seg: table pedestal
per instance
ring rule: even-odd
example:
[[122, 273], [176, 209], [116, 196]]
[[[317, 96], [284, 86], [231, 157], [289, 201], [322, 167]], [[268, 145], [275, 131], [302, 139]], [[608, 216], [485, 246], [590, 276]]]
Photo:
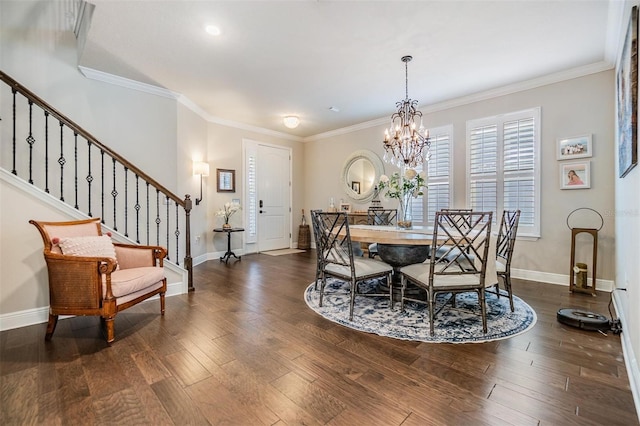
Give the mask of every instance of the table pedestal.
[[217, 232], [227, 232], [227, 251], [220, 259], [221, 263], [223, 260], [226, 264], [231, 256], [232, 256], [238, 260], [241, 260], [241, 256], [237, 256], [231, 249], [231, 233], [236, 232], [242, 232], [245, 230], [242, 228], [227, 228], [229, 229], [221, 228], [216, 228], [212, 231]]
[[[392, 277], [394, 290], [394, 298], [399, 300], [401, 289], [401, 276], [400, 269], [405, 266], [424, 262], [429, 257], [430, 245], [415, 245], [393, 244], [382, 244], [378, 243], [378, 254], [381, 260], [393, 267], [394, 272]], [[426, 292], [422, 289], [412, 285], [409, 282], [405, 294], [409, 295], [414, 298], [421, 295], [426, 296]], [[388, 291], [388, 285], [380, 283], [380, 286], [382, 291]]]

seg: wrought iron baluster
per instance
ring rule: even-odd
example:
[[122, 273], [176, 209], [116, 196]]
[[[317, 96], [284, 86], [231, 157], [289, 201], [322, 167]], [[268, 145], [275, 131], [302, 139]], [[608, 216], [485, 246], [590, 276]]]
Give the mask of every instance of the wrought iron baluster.
[[26, 141], [29, 146], [29, 163], [28, 172], [29, 176], [28, 183], [33, 184], [32, 172], [33, 160], [33, 145], [35, 141], [32, 130], [32, 123], [33, 103], [30, 99], [28, 103], [29, 107], [29, 132]]
[[124, 212], [124, 225], [125, 229], [124, 234], [127, 238], [128, 236], [128, 182], [128, 167], [124, 165], [124, 173], [125, 177], [124, 188], [125, 193]]
[[176, 240], [176, 259], [175, 261], [178, 266], [179, 264], [179, 238], [180, 234], [179, 225], [179, 207], [177, 203], [176, 202], [175, 212], [176, 228], [174, 234], [175, 232]]
[[104, 197], [105, 191], [104, 186], [105, 182], [104, 173], [104, 156], [105, 152], [101, 148], [101, 223], [105, 225], [104, 215], [105, 217], [104, 204]]
[[146, 182], [146, 209], [147, 213], [146, 222], [146, 244], [149, 245], [150, 237], [150, 195], [149, 190], [150, 186], [149, 182]]
[[16, 98], [17, 90], [12, 88], [13, 100], [12, 104], [13, 118], [13, 123], [12, 146], [12, 156], [13, 160], [12, 169], [12, 174], [17, 175], [16, 164], [16, 123], [17, 119], [16, 108]]
[[66, 159], [64, 157], [64, 146], [63, 142], [64, 138], [64, 123], [61, 121], [59, 121], [60, 129], [60, 156], [58, 160], [58, 164], [60, 165], [60, 200], [64, 202], [64, 164], [66, 163]]
[[166, 213], [166, 234], [167, 254], [167, 259], [170, 260], [169, 250], [170, 252], [169, 244], [170, 242], [169, 237], [169, 233], [170, 217], [169, 219], [170, 211], [170, 206], [169, 197], [165, 195]]
[[113, 184], [113, 188], [111, 193], [113, 200], [113, 227], [114, 231], [118, 231], [117, 226], [117, 211], [116, 205], [117, 197], [118, 193], [116, 189], [116, 159], [112, 157], [112, 168]]
[[135, 175], [136, 183], [136, 203], [134, 207], [136, 211], [136, 243], [140, 244], [139, 229], [139, 215], [140, 211], [139, 196], [139, 175], [137, 174]]
[[160, 225], [161, 221], [160, 216], [160, 193], [159, 189], [156, 188], [156, 217], [155, 221], [156, 225], [156, 245], [160, 245], [159, 237], [160, 229]]
[[92, 167], [91, 158], [91, 148], [92, 144], [91, 141], [87, 141], [88, 143], [88, 174], [86, 178], [86, 180], [88, 183], [88, 216], [92, 218], [92, 214], [91, 210], [92, 206], [91, 201], [91, 196], [92, 194], [91, 187], [93, 179], [91, 165]]
[[77, 143], [78, 133], [74, 131], [74, 178], [75, 200], [75, 208], [79, 210], [78, 201], [78, 148]]
[[45, 192], [50, 194], [49, 185], [49, 167], [48, 163], [49, 159], [48, 155], [49, 149], [49, 139], [48, 124], [49, 112], [45, 110]]

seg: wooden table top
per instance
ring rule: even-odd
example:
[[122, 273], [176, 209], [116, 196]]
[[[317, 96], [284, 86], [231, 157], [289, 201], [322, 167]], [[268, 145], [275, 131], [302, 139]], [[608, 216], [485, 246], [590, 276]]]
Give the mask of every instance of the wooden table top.
[[398, 244], [421, 245], [431, 245], [433, 238], [433, 227], [428, 227], [416, 226], [409, 230], [400, 230], [393, 226], [359, 225], [353, 225], [349, 227], [352, 242], [353, 241], [362, 242], [376, 242], [380, 244]]

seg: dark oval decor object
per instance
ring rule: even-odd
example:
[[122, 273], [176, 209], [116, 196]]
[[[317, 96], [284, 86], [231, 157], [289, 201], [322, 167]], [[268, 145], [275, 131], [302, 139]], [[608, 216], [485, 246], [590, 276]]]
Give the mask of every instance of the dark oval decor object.
[[596, 313], [568, 308], [562, 308], [557, 313], [557, 320], [561, 323], [571, 326], [586, 330], [594, 331], [605, 330], [610, 330], [610, 323], [607, 317]]

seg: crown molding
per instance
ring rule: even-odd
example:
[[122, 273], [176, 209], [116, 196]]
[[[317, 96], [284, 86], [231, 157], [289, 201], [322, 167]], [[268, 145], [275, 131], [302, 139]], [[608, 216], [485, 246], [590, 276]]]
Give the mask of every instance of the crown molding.
[[[347, 134], [358, 131], [387, 124], [389, 119], [385, 117], [302, 138], [297, 136], [260, 127], [225, 119], [211, 115], [184, 95], [156, 86], [117, 76], [90, 68], [78, 66], [84, 77], [124, 87], [173, 99], [192, 111], [206, 121], [212, 123], [287, 140], [302, 142], [311, 142]], [[609, 70], [615, 68], [615, 61], [606, 60], [591, 64], [566, 70], [525, 81], [499, 87], [474, 94], [420, 107], [423, 113], [433, 113], [444, 110], [540, 87]]]
[[[474, 94], [453, 99], [429, 105], [421, 106], [418, 108], [424, 113], [433, 113], [444, 110], [494, 98], [528, 90], [609, 70], [614, 68], [614, 62], [602, 61], [595, 63], [570, 69], [529, 80], [499, 87]], [[315, 135], [304, 138], [302, 142], [310, 142], [346, 134], [355, 131], [388, 124], [390, 118], [384, 117], [328, 132]]]
[[103, 82], [114, 85], [124, 87], [130, 89], [160, 96], [171, 99], [178, 99], [179, 94], [164, 88], [157, 86], [118, 76], [91, 68], [78, 65], [78, 68], [84, 76], [90, 79]]

